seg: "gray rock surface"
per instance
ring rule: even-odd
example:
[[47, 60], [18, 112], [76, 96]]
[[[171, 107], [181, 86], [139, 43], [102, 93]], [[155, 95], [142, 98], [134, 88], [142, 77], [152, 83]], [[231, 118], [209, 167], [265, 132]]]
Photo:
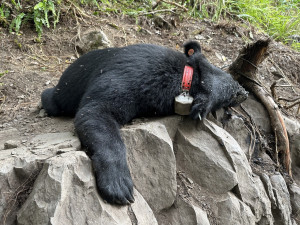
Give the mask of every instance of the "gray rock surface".
[[299, 186], [300, 184], [300, 122], [296, 120], [285, 117], [284, 116], [284, 120], [289, 137], [290, 147], [292, 166], [293, 176]]
[[11, 149], [0, 151], [0, 217], [0, 225], [2, 220], [2, 222], [8, 225], [15, 224], [15, 216], [19, 208], [18, 201], [22, 201], [21, 199], [24, 195], [28, 191], [40, 169], [41, 169], [41, 161], [45, 160], [48, 157], [53, 156], [49, 152], [45, 152], [42, 154], [37, 155], [31, 152], [29, 148], [23, 147]]
[[182, 225], [186, 224], [205, 225], [210, 225], [206, 212], [198, 206], [187, 200], [183, 200], [182, 198], [178, 197], [175, 202], [174, 205], [162, 213], [158, 215], [157, 215], [159, 223], [160, 224]]
[[[247, 158], [247, 132], [241, 119], [234, 116], [224, 126], [229, 132], [221, 128], [220, 120], [215, 123], [207, 120], [201, 122], [178, 116], [162, 118], [138, 119], [131, 125], [126, 125], [121, 131], [127, 150], [128, 162], [135, 186], [134, 194], [136, 202], [128, 206], [113, 206], [104, 202], [98, 194], [90, 160], [84, 152], [80, 150], [80, 142], [72, 132], [58, 133], [47, 133], [25, 138], [15, 129], [4, 130], [0, 132], [0, 224], [105, 224], [164, 224], [168, 225], [195, 224], [207, 225], [212, 224], [256, 224], [260, 225], [281, 224], [297, 224], [300, 220], [300, 187], [295, 183], [287, 186], [282, 176], [272, 170], [266, 171], [250, 164]], [[290, 137], [294, 176], [297, 182], [297, 170], [300, 174], [298, 146], [300, 127], [298, 122], [285, 118], [286, 126]], [[255, 121], [259, 124], [265, 114], [259, 115], [259, 106], [254, 105], [251, 98], [246, 109], [250, 115], [254, 115]], [[66, 126], [63, 119], [57, 119], [58, 128]], [[10, 148], [4, 150], [4, 143], [18, 143]], [[261, 124], [262, 131], [268, 129], [266, 124]]]
[[271, 210], [271, 203], [266, 192], [262, 182], [259, 177], [253, 174], [249, 163], [244, 153], [234, 138], [227, 132], [210, 121], [206, 120], [203, 128], [209, 131], [215, 138], [220, 144], [223, 148], [226, 154], [233, 166], [236, 172], [238, 184], [235, 192], [239, 195], [243, 202], [247, 204], [251, 209], [256, 217], [256, 222], [262, 221], [266, 220], [270, 225], [273, 222]]
[[20, 134], [20, 133], [17, 129], [13, 128], [5, 130], [0, 130], [0, 150], [4, 149], [4, 144], [8, 141], [18, 141]]
[[172, 142], [164, 125], [158, 122], [147, 122], [149, 123], [136, 124], [122, 129], [122, 137], [128, 150], [127, 154], [128, 162], [134, 183], [136, 188], [143, 196], [155, 212], [157, 212], [172, 205], [175, 201], [177, 188], [176, 175], [176, 162]]
[[[131, 218], [128, 214], [128, 206], [113, 206], [104, 202], [99, 196], [96, 189], [94, 176], [92, 174], [92, 169], [91, 162], [84, 152], [78, 151], [76, 152], [69, 152], [53, 157], [46, 161], [43, 168], [36, 181], [32, 192], [18, 213], [18, 224], [23, 225], [40, 224], [38, 225], [47, 224], [109, 224], [132, 224]], [[151, 210], [140, 194], [135, 194], [136, 201], [131, 207], [131, 212], [136, 219], [144, 224], [157, 224], [156, 220]], [[135, 216], [135, 213], [143, 213], [144, 218], [140, 216]]]
[[111, 47], [111, 43], [104, 32], [98, 29], [96, 29], [92, 28], [85, 31], [80, 35], [76, 41], [76, 48], [79, 54], [84, 54], [92, 50], [101, 49]]
[[278, 225], [291, 225], [292, 223], [291, 217], [292, 211], [290, 197], [287, 186], [283, 177], [279, 174], [275, 174], [275, 175], [270, 176], [270, 178], [273, 188], [274, 194], [276, 198], [277, 203], [277, 207], [273, 210], [273, 214], [275, 223], [273, 224]]
[[226, 193], [234, 188], [237, 184], [237, 175], [232, 165], [223, 149], [210, 133], [202, 130], [197, 130], [197, 127], [194, 121], [186, 119], [183, 124], [179, 128], [176, 141], [176, 152], [177, 164], [180, 170], [184, 170], [195, 182], [214, 193], [219, 194]]
[[296, 219], [299, 223], [300, 221], [300, 187], [296, 184], [294, 183], [289, 186], [289, 191], [291, 200], [291, 204], [293, 213], [295, 216], [295, 221]]
[[256, 219], [251, 210], [246, 204], [239, 200], [236, 196], [231, 193], [227, 193], [229, 194], [223, 199], [217, 203], [218, 210], [217, 214], [219, 223], [225, 225], [255, 225], [256, 223], [255, 224]]
[[5, 150], [10, 149], [16, 148], [20, 145], [19, 141], [15, 140], [9, 140], [4, 143], [4, 148]]
[[264, 106], [259, 102], [255, 99], [253, 95], [249, 95], [249, 97], [241, 104], [246, 111], [251, 117], [255, 123], [257, 127], [264, 131], [264, 132], [269, 133], [271, 132], [271, 127], [268, 113]]
[[243, 119], [239, 117], [235, 116], [233, 116], [231, 120], [230, 120], [225, 124], [224, 128], [227, 132], [231, 134], [238, 143], [243, 151], [247, 157], [248, 159], [249, 157], [249, 147], [250, 143], [251, 135], [249, 131], [244, 123]]

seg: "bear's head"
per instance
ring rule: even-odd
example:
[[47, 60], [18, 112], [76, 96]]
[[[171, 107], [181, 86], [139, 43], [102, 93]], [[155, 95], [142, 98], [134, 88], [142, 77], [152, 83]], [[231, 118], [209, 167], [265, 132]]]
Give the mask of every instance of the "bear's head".
[[194, 68], [194, 75], [191, 88], [190, 93], [194, 98], [194, 101], [191, 112], [191, 116], [196, 119], [200, 114], [201, 118], [205, 118], [210, 111], [214, 111], [220, 108], [225, 107], [229, 107], [236, 106], [243, 102], [248, 97], [248, 93], [238, 82], [234, 80], [232, 76], [224, 71], [211, 64], [201, 52], [201, 48], [198, 42], [194, 41], [190, 41], [184, 45], [184, 52], [187, 58], [187, 63]]

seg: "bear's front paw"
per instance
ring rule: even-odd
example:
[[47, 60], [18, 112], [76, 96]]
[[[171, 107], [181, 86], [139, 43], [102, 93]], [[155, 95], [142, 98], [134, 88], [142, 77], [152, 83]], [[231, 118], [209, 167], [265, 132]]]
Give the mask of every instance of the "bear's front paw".
[[124, 205], [129, 204], [134, 202], [133, 191], [133, 183], [126, 163], [122, 166], [115, 165], [111, 165], [104, 167], [98, 166], [95, 169], [97, 186], [100, 194], [103, 199], [109, 203], [113, 204]]
[[198, 118], [202, 119], [206, 118], [207, 114], [209, 113], [211, 109], [210, 105], [212, 105], [207, 101], [209, 100], [203, 99], [196, 99], [193, 104], [191, 109], [190, 116], [190, 117], [194, 119], [198, 119]]

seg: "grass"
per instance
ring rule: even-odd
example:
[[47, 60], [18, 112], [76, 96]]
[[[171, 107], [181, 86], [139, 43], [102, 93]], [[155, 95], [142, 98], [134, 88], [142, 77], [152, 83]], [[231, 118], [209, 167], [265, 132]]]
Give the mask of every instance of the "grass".
[[[28, 23], [33, 23], [37, 32], [39, 39], [42, 35], [44, 27], [54, 29], [61, 15], [62, 8], [66, 8], [75, 7], [75, 9], [84, 12], [82, 8], [93, 5], [94, 15], [100, 15], [104, 13], [126, 14], [134, 17], [138, 20], [139, 16], [144, 15], [151, 17], [156, 13], [169, 13], [175, 10], [181, 10], [181, 17], [208, 18], [216, 22], [222, 19], [226, 19], [241, 20], [248, 23], [248, 22], [264, 31], [276, 40], [291, 44], [294, 49], [300, 51], [300, 43], [291, 39], [291, 35], [300, 35], [300, 0], [188, 0], [184, 1], [176, 0], [161, 0], [154, 10], [152, 0], [79, 0], [39, 0], [31, 1], [11, 0], [0, 3], [0, 26], [7, 27], [10, 31], [19, 34], [23, 24]], [[182, 6], [188, 9], [188, 12], [184, 12], [176, 5], [181, 4], [184, 2]]]
[[249, 22], [251, 24], [259, 28], [269, 34], [273, 39], [281, 41], [285, 43], [292, 42], [292, 47], [300, 52], [300, 44], [290, 39], [291, 35], [300, 35], [300, 0], [214, 0], [210, 1], [206, 0], [198, 0], [193, 6], [190, 11], [190, 14], [195, 17], [209, 18], [215, 21], [221, 19], [235, 19]]
[[[231, 13], [244, 20], [246, 20], [255, 25], [259, 27], [267, 33], [276, 40], [279, 40], [285, 43], [289, 42], [292, 35], [300, 35], [300, 0], [240, 0], [238, 1], [227, 1], [225, 4], [226, 10]], [[300, 51], [299, 44], [295, 43], [294, 47]]]

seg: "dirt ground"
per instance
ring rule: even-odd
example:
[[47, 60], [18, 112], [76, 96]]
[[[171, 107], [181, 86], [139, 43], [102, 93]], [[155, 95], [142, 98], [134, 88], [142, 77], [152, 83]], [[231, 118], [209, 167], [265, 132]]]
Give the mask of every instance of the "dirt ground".
[[[136, 19], [125, 16], [104, 14], [97, 17], [93, 16], [76, 18], [78, 21], [69, 19], [68, 15], [62, 16], [58, 25], [53, 31], [45, 29], [41, 43], [35, 41], [37, 36], [32, 27], [28, 26], [23, 29], [23, 33], [19, 35], [8, 33], [6, 29], [0, 27], [0, 116], [0, 131], [4, 129], [16, 128], [24, 138], [24, 143], [27, 137], [40, 133], [70, 130], [74, 128], [59, 121], [66, 121], [60, 119], [47, 117], [41, 118], [37, 109], [40, 101], [40, 94], [46, 88], [54, 86], [65, 69], [75, 60], [78, 55], [75, 49], [75, 43], [77, 38], [81, 33], [90, 28], [97, 28], [103, 30], [112, 44], [116, 47], [139, 43], [150, 43], [162, 45], [181, 51], [184, 42], [191, 39], [195, 39], [199, 41], [202, 47], [202, 51], [209, 61], [225, 70], [237, 56], [240, 50], [244, 45], [260, 38], [268, 39], [268, 36], [248, 25], [235, 22], [222, 21], [218, 23], [213, 23], [207, 20], [196, 20], [187, 18], [183, 20], [169, 16], [163, 19], [169, 24], [164, 25], [146, 17], [140, 17]], [[299, 104], [287, 110], [286, 106], [293, 104], [292, 100], [299, 98], [300, 94], [300, 53], [294, 51], [280, 43], [272, 40], [268, 58], [258, 68], [260, 81], [268, 91], [275, 80], [280, 87], [276, 87], [276, 99], [281, 98], [285, 99], [277, 101], [282, 107], [283, 113], [300, 120]]]

